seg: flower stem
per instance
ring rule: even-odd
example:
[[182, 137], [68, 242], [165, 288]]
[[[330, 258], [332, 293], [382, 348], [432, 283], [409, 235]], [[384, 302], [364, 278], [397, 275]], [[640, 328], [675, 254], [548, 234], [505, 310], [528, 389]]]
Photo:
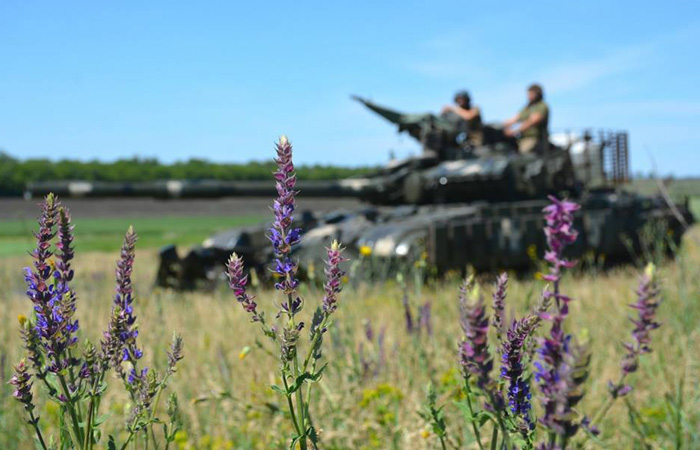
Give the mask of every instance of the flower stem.
[[82, 436], [79, 423], [80, 423], [76, 414], [75, 409], [73, 403], [73, 399], [71, 395], [68, 387], [64, 377], [59, 374], [58, 378], [62, 388], [67, 399], [67, 407], [73, 426], [73, 435], [74, 444], [77, 449], [81, 448]]
[[35, 415], [34, 417], [33, 411], [30, 410], [29, 413], [30, 418], [30, 422], [35, 430], [35, 432], [43, 450], [47, 450], [47, 446], [46, 445], [42, 434], [39, 426], [38, 425], [38, 419]]
[[472, 395], [468, 379], [465, 379], [465, 387], [467, 404], [469, 412], [471, 416], [470, 420], [472, 425], [473, 431], [478, 445], [480, 450], [484, 450], [483, 443], [482, 445], [481, 439], [480, 432], [478, 428], [474, 419], [474, 412], [472, 403], [471, 398]]

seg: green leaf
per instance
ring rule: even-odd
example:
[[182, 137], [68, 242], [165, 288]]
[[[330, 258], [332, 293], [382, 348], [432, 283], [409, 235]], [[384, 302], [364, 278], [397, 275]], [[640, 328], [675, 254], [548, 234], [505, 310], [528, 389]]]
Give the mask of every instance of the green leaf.
[[109, 449], [107, 450], [117, 450], [117, 449], [114, 437], [111, 435], [109, 435], [107, 448]]
[[289, 392], [282, 388], [276, 385], [272, 385], [271, 387], [273, 391], [274, 391], [286, 396], [287, 395], [291, 394], [291, 392]]

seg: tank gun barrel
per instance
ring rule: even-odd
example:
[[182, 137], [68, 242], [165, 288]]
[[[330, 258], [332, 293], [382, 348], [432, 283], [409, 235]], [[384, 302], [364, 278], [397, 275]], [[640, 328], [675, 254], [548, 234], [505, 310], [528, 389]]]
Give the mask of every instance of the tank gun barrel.
[[362, 104], [369, 109], [373, 111], [387, 120], [395, 124], [400, 125], [405, 121], [406, 114], [401, 113], [395, 110], [385, 107], [379, 105], [361, 97], [354, 95], [350, 97]]

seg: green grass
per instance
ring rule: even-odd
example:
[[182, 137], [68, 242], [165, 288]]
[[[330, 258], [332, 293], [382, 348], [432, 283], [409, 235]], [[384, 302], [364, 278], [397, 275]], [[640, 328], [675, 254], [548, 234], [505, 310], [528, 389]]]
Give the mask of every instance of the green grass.
[[[461, 399], [457, 344], [462, 334], [459, 323], [457, 278], [426, 285], [420, 294], [411, 285], [408, 295], [414, 312], [423, 301], [433, 301], [434, 335], [409, 335], [405, 329], [401, 290], [394, 281], [378, 287], [351, 280], [342, 293], [336, 319], [323, 350], [330, 364], [310, 401], [325, 449], [388, 449], [427, 450], [439, 448], [434, 434], [417, 413], [425, 398], [425, 386], [431, 382], [436, 389], [452, 436], [471, 436], [469, 424], [453, 402]], [[151, 288], [158, 260], [154, 250], [138, 251], [132, 280], [135, 290], [140, 344], [144, 350], [144, 365], [163, 370], [171, 331], [182, 332], [185, 342], [185, 355], [169, 389], [178, 394], [185, 424], [173, 448], [210, 450], [231, 449], [254, 450], [283, 448], [292, 431], [282, 398], [268, 386], [278, 382], [278, 348], [260, 338], [259, 327], [252, 323], [224, 284], [214, 291], [179, 293]], [[589, 441], [585, 449], [677, 448], [687, 450], [700, 448], [700, 360], [700, 226], [690, 230], [678, 258], [659, 267], [664, 300], [659, 309], [660, 328], [652, 332], [653, 353], [643, 356], [639, 370], [630, 379], [635, 389], [627, 398], [636, 409], [646, 431], [648, 448], [639, 443], [624, 402], [617, 402], [598, 426], [602, 429], [601, 446]], [[640, 269], [624, 266], [603, 273], [574, 271], [565, 277], [561, 289], [574, 298], [566, 325], [579, 340], [590, 342], [593, 351], [591, 375], [586, 384], [586, 395], [577, 409], [593, 416], [607, 399], [607, 381], [617, 379], [625, 350], [620, 343], [629, 340], [632, 326], [628, 320]], [[75, 262], [80, 338], [98, 342], [106, 325], [114, 291], [114, 263], [118, 253], [77, 252]], [[17, 328], [17, 316], [31, 311], [20, 269], [31, 260], [26, 255], [0, 258], [0, 369], [3, 381], [11, 377], [11, 366], [25, 355]], [[22, 418], [22, 408], [11, 396], [11, 386], [0, 382], [0, 448], [33, 448], [30, 429]], [[129, 413], [130, 400], [112, 376], [101, 413], [106, 415], [105, 431], [124, 439], [123, 424]], [[536, 300], [545, 283], [533, 278], [512, 278], [509, 284], [508, 311], [522, 316]], [[376, 334], [385, 329], [386, 360], [379, 370], [366, 371], [359, 352], [374, 365], [378, 357], [378, 342], [366, 339], [364, 325], [371, 322]], [[48, 434], [58, 435], [60, 411], [41, 402], [37, 411]], [[302, 318], [307, 323], [324, 292], [317, 287], [302, 283], [302, 294], [306, 302]], [[261, 309], [272, 319], [280, 297], [267, 289], [251, 289]], [[487, 299], [492, 291], [493, 275], [481, 278]], [[537, 414], [541, 415], [537, 393], [533, 400]], [[37, 398], [45, 398], [45, 391], [36, 387]], [[537, 334], [543, 336], [549, 329], [545, 325]], [[473, 442], [460, 448], [475, 449]]]
[[[253, 215], [229, 217], [221, 216], [138, 218], [99, 218], [85, 219], [75, 218], [76, 250], [80, 252], [99, 251], [114, 251], [119, 248], [122, 238], [129, 225], [133, 225], [139, 236], [139, 247], [143, 249], [154, 248], [171, 243], [179, 245], [191, 245], [200, 243], [212, 233], [234, 227], [256, 224], [265, 221], [266, 217]], [[36, 227], [36, 221], [11, 220], [13, 221], [0, 221], [0, 256], [7, 256], [23, 254], [32, 249], [34, 242], [32, 234]]]

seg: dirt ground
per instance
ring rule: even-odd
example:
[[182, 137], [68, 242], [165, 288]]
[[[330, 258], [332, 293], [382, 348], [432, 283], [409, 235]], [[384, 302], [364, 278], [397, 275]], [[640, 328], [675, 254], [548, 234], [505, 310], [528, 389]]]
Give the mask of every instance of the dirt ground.
[[[113, 198], [105, 199], [67, 198], [62, 201], [69, 206], [74, 217], [90, 218], [137, 217], [190, 216], [224, 216], [247, 215], [263, 215], [269, 213], [269, 207], [272, 200], [267, 198], [237, 198], [203, 199], [163, 200], [148, 198]], [[26, 200], [18, 198], [0, 198], [0, 220], [34, 220], [37, 216], [39, 199]], [[299, 197], [298, 202], [298, 211], [308, 209], [321, 212], [331, 211], [337, 209], [356, 208], [362, 205], [359, 201], [351, 199], [307, 198]]]

